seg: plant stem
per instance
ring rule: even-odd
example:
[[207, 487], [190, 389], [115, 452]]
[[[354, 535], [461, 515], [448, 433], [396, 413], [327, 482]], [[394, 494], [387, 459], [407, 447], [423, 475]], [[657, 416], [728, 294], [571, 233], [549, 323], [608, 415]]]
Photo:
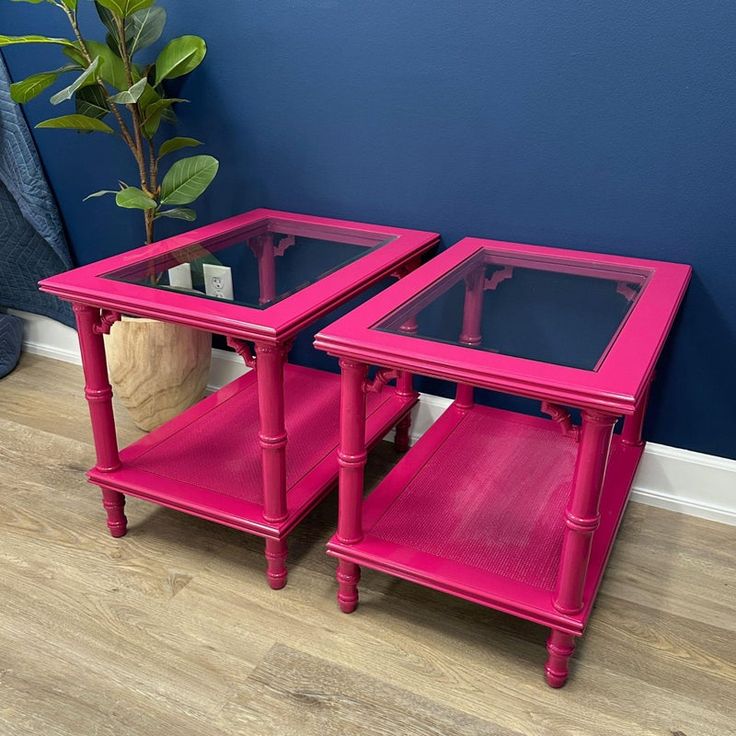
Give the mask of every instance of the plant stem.
[[[107, 107], [118, 123], [121, 137], [131, 151], [138, 167], [141, 189], [150, 196], [155, 196], [147, 178], [145, 156], [141, 131], [142, 126], [138, 104], [126, 105], [132, 117], [133, 136], [132, 136], [116, 104], [109, 101], [109, 91], [103, 81], [98, 76], [97, 83], [103, 91]], [[64, 4], [59, 5], [66, 14], [82, 54], [89, 66], [92, 62], [92, 58], [79, 28], [76, 11], [69, 8]], [[116, 19], [121, 54], [129, 87], [133, 85], [131, 62], [127, 49], [123, 23]], [[151, 244], [154, 239], [154, 219], [153, 212], [149, 210], [144, 210], [144, 219], [146, 238], [146, 244]], [[153, 189], [157, 188], [154, 182]]]
[[158, 158], [156, 154], [152, 139], [148, 138], [147, 140], [149, 152], [149, 176], [151, 187], [158, 196]]
[[[135, 149], [134, 154], [138, 168], [141, 188], [147, 195], [156, 198], [155, 184], [149, 181], [143, 144], [142, 124], [140, 112], [137, 102], [126, 105], [132, 118]], [[125, 34], [124, 21], [115, 16], [115, 23], [118, 35], [118, 42], [124, 67], [127, 82], [129, 87], [133, 86], [132, 61], [129, 53]], [[146, 244], [153, 243], [154, 233], [154, 216], [152, 210], [144, 210], [144, 219], [146, 235]]]
[[[109, 92], [106, 86], [102, 80], [97, 77], [97, 83], [103, 90], [107, 106], [110, 111], [116, 119], [119, 127], [121, 136], [133, 153], [134, 151], [134, 144], [124, 120], [114, 105], [108, 102]], [[64, 5], [61, 6], [67, 16], [82, 53], [88, 65], [92, 64], [92, 59], [79, 28], [76, 11], [68, 8]]]

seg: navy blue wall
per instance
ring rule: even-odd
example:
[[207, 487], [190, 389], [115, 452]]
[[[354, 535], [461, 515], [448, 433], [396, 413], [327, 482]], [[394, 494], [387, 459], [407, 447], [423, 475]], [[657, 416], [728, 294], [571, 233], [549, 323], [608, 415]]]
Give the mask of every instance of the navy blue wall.
[[[653, 441], [736, 458], [736, 178], [736, 5], [730, 0], [623, 0], [613, 3], [470, 0], [257, 0], [202, 3], [198, 0], [160, 0], [171, 14], [167, 34], [199, 33], [209, 42], [209, 57], [181, 91], [194, 102], [180, 109], [181, 129], [208, 142], [207, 150], [222, 159], [221, 173], [199, 209], [202, 224], [258, 205], [440, 231], [445, 246], [468, 234], [692, 263], [696, 273], [660, 370], [647, 431]], [[82, 204], [84, 194], [135, 176], [121, 144], [106, 138], [37, 130], [35, 134], [79, 262], [90, 261], [137, 244], [141, 238], [139, 218], [103, 200]], [[52, 7], [2, 3], [2, 32], [65, 32]], [[52, 49], [8, 49], [6, 55], [14, 78], [58, 65]], [[46, 102], [35, 101], [26, 111], [32, 124], [50, 115]]]

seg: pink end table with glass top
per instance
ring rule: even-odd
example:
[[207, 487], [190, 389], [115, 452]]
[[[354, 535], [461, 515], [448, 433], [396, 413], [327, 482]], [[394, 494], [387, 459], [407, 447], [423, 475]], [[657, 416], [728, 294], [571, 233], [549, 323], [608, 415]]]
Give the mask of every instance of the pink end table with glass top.
[[[134, 496], [266, 538], [267, 580], [273, 589], [286, 584], [286, 537], [332, 486], [337, 477], [339, 376], [287, 363], [286, 357], [295, 335], [317, 319], [386, 276], [405, 276], [437, 244], [437, 234], [260, 209], [45, 279], [40, 288], [74, 304], [97, 460], [87, 477], [102, 489], [108, 528], [116, 538], [126, 533], [125, 495]], [[179, 323], [223, 335], [253, 369], [122, 451], [118, 450], [103, 336], [122, 313]], [[379, 440], [393, 425], [397, 425], [397, 448], [408, 448], [409, 413], [417, 398], [408, 375], [403, 375], [397, 387], [385, 395], [375, 394], [367, 406], [366, 442]], [[205, 296], [202, 265], [214, 259], [232, 269], [234, 300]], [[188, 292], [170, 287], [168, 269], [189, 262], [193, 289]], [[176, 360], [176, 355], [161, 355], [160, 360]]]
[[[340, 359], [342, 378], [338, 529], [327, 550], [338, 559], [338, 603], [345, 613], [357, 608], [360, 564], [550, 627], [546, 680], [554, 688], [565, 683], [575, 638], [583, 634], [624, 510], [643, 447], [641, 432], [653, 370], [687, 287], [691, 268], [684, 265], [470, 238], [466, 238], [317, 334], [315, 345]], [[414, 372], [457, 382], [455, 401], [364, 501], [363, 472], [366, 456], [366, 389]], [[474, 404], [474, 386], [541, 401], [542, 418]], [[580, 409], [581, 425], [575, 424], [566, 407]], [[367, 383], [367, 366], [379, 365], [376, 378]], [[621, 434], [612, 433], [618, 417], [624, 417]]]

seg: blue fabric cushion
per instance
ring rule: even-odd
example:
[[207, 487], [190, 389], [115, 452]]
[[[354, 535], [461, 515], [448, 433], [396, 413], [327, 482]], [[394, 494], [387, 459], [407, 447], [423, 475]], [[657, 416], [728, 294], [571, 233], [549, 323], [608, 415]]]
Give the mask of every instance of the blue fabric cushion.
[[38, 291], [37, 282], [41, 279], [68, 269], [72, 264], [63, 234], [61, 222], [52, 194], [46, 181], [34, 143], [20, 107], [11, 101], [9, 89], [9, 78], [0, 54], [0, 307], [10, 307], [45, 315], [68, 324], [73, 324], [73, 317], [69, 305]]
[[23, 333], [23, 323], [21, 319], [12, 315], [0, 314], [0, 378], [2, 378], [14, 369], [18, 362], [20, 356]]

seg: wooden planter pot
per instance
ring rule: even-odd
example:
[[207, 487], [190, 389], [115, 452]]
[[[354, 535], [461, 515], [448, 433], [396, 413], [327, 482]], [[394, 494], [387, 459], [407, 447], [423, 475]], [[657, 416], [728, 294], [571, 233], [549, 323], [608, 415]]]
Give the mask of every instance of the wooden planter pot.
[[105, 339], [109, 374], [114, 393], [130, 413], [137, 427], [149, 431], [168, 421], [200, 400], [205, 393], [211, 358], [211, 337], [210, 333], [171, 323], [164, 323], [153, 319], [124, 317], [114, 324]]

